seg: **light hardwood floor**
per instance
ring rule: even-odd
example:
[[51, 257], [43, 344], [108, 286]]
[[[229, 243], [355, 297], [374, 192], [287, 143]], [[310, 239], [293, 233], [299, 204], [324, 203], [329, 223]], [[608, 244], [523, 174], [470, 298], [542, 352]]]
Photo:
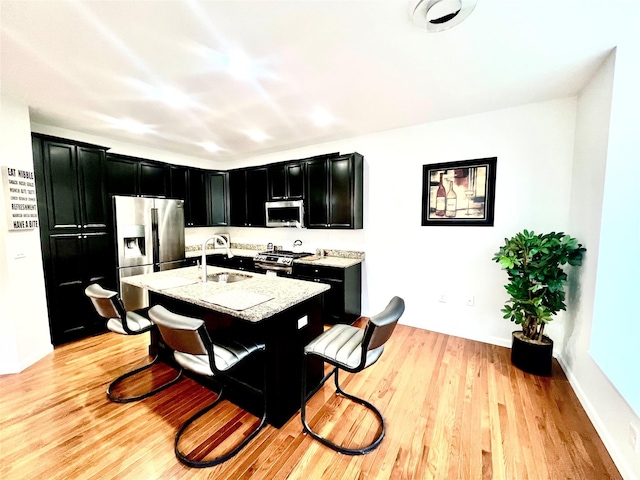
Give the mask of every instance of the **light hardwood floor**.
[[[597, 480], [621, 477], [557, 363], [551, 378], [532, 377], [511, 366], [508, 349], [399, 325], [379, 362], [360, 374], [342, 376], [344, 389], [371, 401], [385, 414], [388, 432], [380, 448], [364, 456], [342, 456], [301, 434], [300, 416], [294, 416], [281, 430], [268, 426], [232, 461], [205, 470], [191, 469], [179, 464], [173, 453], [174, 432], [187, 417], [216, 396], [189, 378], [148, 399], [132, 404], [109, 403], [104, 390], [112, 378], [145, 362], [149, 336], [127, 337], [109, 333], [56, 348], [53, 354], [19, 374], [0, 376], [0, 479], [189, 479], [193, 478], [242, 479], [490, 479], [574, 479]], [[309, 422], [332, 439], [354, 445], [363, 443], [375, 433], [371, 415], [332, 394], [331, 381], [309, 402]], [[202, 419], [202, 428], [185, 438], [205, 456], [221, 451], [256, 419], [223, 401], [220, 409]], [[174, 372], [162, 365], [144, 380], [136, 381], [128, 393], [161, 381]], [[206, 440], [223, 422], [232, 426], [223, 434]]]

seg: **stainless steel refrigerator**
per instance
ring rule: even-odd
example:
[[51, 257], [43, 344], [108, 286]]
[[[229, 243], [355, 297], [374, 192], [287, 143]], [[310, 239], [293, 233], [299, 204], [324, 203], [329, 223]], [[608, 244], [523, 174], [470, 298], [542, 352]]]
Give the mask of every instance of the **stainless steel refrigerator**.
[[120, 279], [130, 276], [177, 268], [185, 266], [184, 205], [184, 200], [144, 197], [113, 196], [115, 234], [117, 249], [117, 265], [118, 281], [121, 297], [127, 310], [133, 310], [148, 306], [148, 296], [145, 290], [123, 284]]

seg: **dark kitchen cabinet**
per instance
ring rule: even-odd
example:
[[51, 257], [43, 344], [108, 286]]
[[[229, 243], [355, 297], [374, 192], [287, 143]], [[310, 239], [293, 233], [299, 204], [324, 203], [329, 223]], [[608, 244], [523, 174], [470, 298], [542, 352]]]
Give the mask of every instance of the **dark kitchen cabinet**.
[[187, 169], [187, 188], [185, 200], [186, 209], [185, 212], [185, 226], [190, 227], [202, 227], [208, 225], [207, 194], [206, 190], [207, 184], [207, 171], [194, 168]]
[[107, 200], [105, 189], [105, 156], [106, 148], [52, 137], [34, 134], [32, 138], [44, 273], [52, 344], [57, 345], [106, 330], [104, 319], [97, 314], [84, 293], [84, 289], [92, 282], [98, 282], [105, 288], [115, 288], [115, 261], [108, 227]]
[[300, 162], [288, 162], [281, 164], [273, 164], [268, 166], [269, 199], [273, 201], [288, 200], [298, 200], [303, 199], [304, 193], [304, 164]]
[[172, 198], [177, 198], [185, 200], [185, 227], [197, 227], [210, 226], [210, 210], [208, 205], [211, 200], [208, 191], [211, 183], [208, 176], [209, 172], [206, 170], [196, 168], [172, 166], [169, 169], [169, 189], [168, 196]]
[[169, 173], [166, 165], [159, 162], [121, 155], [113, 154], [107, 154], [106, 183], [106, 190], [109, 195], [133, 195], [156, 196], [167, 196], [168, 192], [168, 183]]
[[227, 268], [237, 270], [255, 272], [262, 272], [254, 267], [254, 261], [253, 257], [237, 256], [238, 255], [229, 258], [224, 254], [209, 254], [207, 257], [207, 265], [215, 266], [223, 268]]
[[207, 176], [208, 214], [208, 226], [224, 226], [229, 225], [228, 190], [228, 175], [224, 172], [208, 172]]
[[320, 266], [294, 263], [292, 277], [303, 280], [330, 284], [330, 290], [324, 293], [322, 304], [324, 323], [331, 324], [341, 323], [350, 324], [360, 317], [361, 309], [361, 262], [346, 268]]
[[115, 267], [110, 260], [111, 256], [111, 243], [107, 232], [97, 232], [95, 233], [50, 235], [48, 244], [49, 260], [45, 267], [47, 271], [47, 299], [50, 321], [52, 344], [58, 345], [94, 334], [106, 331], [106, 324], [103, 318], [97, 315], [89, 299], [83, 292], [90, 283], [98, 283], [106, 288], [113, 287], [115, 280]]
[[[46, 196], [46, 227], [53, 232], [73, 231], [79, 229], [106, 228], [107, 222], [106, 198], [104, 194], [104, 149], [65, 143], [56, 140], [38, 139], [37, 146], [42, 159], [38, 194]], [[41, 223], [44, 215], [40, 215]]]
[[233, 170], [229, 172], [230, 224], [234, 226], [243, 226], [266, 227], [265, 203], [268, 199], [268, 175], [266, 166], [256, 168]]
[[306, 223], [309, 228], [330, 228], [359, 229], [363, 228], [363, 156], [356, 153], [329, 158], [310, 159], [306, 163]]

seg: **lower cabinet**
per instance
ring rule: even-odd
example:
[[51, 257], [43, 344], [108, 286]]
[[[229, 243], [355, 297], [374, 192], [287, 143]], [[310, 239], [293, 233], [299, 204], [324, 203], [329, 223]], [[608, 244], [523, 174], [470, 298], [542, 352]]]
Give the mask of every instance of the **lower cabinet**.
[[50, 235], [45, 258], [45, 279], [47, 287], [47, 297], [52, 343], [58, 345], [107, 330], [105, 320], [99, 316], [88, 298], [84, 293], [84, 289], [91, 283], [97, 282], [105, 288], [115, 288], [114, 271], [109, 236], [105, 231], [96, 233], [60, 234]]
[[292, 277], [303, 280], [325, 283], [330, 285], [331, 289], [324, 294], [323, 305], [324, 322], [328, 324], [334, 324], [338, 323], [351, 324], [360, 317], [361, 311], [361, 263], [349, 267], [343, 268], [298, 264], [294, 264]]
[[254, 262], [252, 257], [234, 256], [229, 259], [226, 255], [218, 254], [207, 255], [207, 265], [215, 266], [223, 268], [228, 268], [236, 270], [256, 272], [257, 271], [254, 267]]

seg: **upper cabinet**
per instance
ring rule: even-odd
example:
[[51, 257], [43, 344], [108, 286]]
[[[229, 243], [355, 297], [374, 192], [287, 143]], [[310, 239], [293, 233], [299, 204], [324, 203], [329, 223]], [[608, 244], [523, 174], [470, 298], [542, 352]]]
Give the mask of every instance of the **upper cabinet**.
[[104, 193], [104, 169], [105, 149], [101, 147], [67, 142], [53, 138], [34, 136], [34, 159], [36, 159], [36, 175], [40, 174], [38, 181], [38, 188], [42, 189], [46, 200], [46, 222], [44, 226], [47, 230], [60, 232], [78, 229], [105, 229], [107, 224], [106, 197]]
[[225, 226], [229, 225], [229, 212], [228, 189], [228, 176], [226, 172], [207, 172], [207, 189], [208, 199], [207, 203], [209, 208], [208, 226]]
[[363, 156], [357, 153], [354, 153], [335, 157], [310, 159], [306, 163], [306, 194], [305, 203], [307, 228], [326, 228], [359, 229], [363, 228]]
[[107, 182], [106, 180], [107, 193], [111, 195], [135, 195], [158, 196], [167, 196], [169, 171], [166, 165], [162, 163], [122, 155], [112, 154], [107, 154]]
[[229, 172], [230, 224], [234, 226], [241, 226], [262, 227], [266, 227], [265, 203], [268, 199], [268, 176], [267, 167], [256, 167], [245, 169], [233, 170]]
[[284, 200], [299, 200], [304, 198], [304, 163], [299, 161], [291, 162], [269, 165], [268, 170], [269, 200], [275, 201]]

